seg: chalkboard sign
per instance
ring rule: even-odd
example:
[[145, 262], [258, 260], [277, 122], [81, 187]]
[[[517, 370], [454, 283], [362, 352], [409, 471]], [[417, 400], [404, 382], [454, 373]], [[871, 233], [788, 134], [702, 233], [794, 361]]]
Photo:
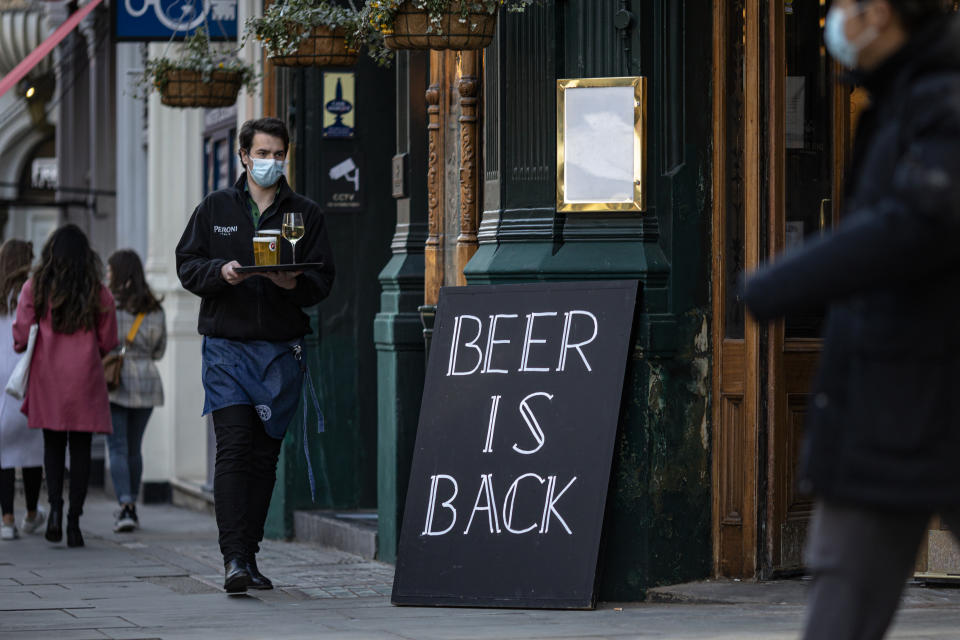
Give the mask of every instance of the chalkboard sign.
[[442, 289], [432, 343], [402, 527], [392, 600], [395, 604], [457, 606], [588, 608], [594, 607], [597, 561], [638, 286], [636, 280], [497, 286], [477, 286]]

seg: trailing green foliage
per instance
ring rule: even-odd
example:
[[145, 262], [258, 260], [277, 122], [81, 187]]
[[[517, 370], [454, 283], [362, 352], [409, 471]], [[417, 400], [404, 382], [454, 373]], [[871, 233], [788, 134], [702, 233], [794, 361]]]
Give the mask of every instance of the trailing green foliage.
[[183, 45], [175, 57], [162, 56], [150, 58], [145, 62], [143, 74], [137, 81], [137, 97], [146, 97], [152, 90], [163, 91], [167, 83], [167, 73], [172, 70], [189, 70], [201, 73], [204, 82], [209, 82], [214, 71], [224, 71], [240, 74], [242, 85], [247, 88], [248, 92], [253, 93], [259, 82], [260, 76], [253, 67], [237, 57], [237, 51], [210, 42], [206, 29], [202, 27], [183, 41]]
[[263, 16], [247, 19], [245, 26], [245, 40], [252, 38], [262, 43], [268, 56], [281, 56], [292, 55], [304, 39], [308, 37], [314, 28], [324, 26], [334, 30], [341, 29], [346, 33], [346, 47], [356, 50], [366, 48], [368, 55], [380, 64], [387, 64], [392, 58], [392, 52], [384, 46], [382, 33], [372, 31], [360, 32], [360, 12], [354, 8], [342, 6], [330, 1], [322, 0], [279, 0], [270, 4]]
[[[522, 12], [530, 5], [540, 0], [408, 0], [415, 9], [427, 11], [431, 33], [442, 34], [442, 16], [447, 13], [459, 14], [461, 23], [467, 24], [470, 14], [494, 14], [501, 8], [516, 12]], [[390, 33], [393, 29], [394, 20], [400, 8], [407, 0], [367, 0], [364, 7], [360, 9], [360, 32], [374, 31]], [[471, 28], [475, 29], [478, 25], [472, 24]]]

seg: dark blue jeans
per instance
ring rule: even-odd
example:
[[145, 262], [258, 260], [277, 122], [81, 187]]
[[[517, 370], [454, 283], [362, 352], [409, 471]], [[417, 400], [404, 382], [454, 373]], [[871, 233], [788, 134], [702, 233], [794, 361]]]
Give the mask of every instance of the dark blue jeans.
[[134, 503], [139, 494], [143, 469], [141, 446], [145, 430], [153, 408], [129, 408], [110, 403], [113, 433], [107, 437], [111, 476], [118, 501], [121, 505]]

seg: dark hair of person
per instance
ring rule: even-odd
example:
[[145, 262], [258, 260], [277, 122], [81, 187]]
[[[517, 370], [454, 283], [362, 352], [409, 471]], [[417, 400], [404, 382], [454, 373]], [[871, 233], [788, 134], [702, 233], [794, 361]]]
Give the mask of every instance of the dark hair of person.
[[942, 18], [956, 10], [956, 2], [952, 0], [887, 0], [899, 16], [902, 25], [908, 32], [913, 33], [931, 24], [934, 20]]
[[79, 330], [95, 330], [98, 316], [103, 310], [100, 303], [100, 291], [102, 275], [102, 263], [98, 255], [92, 249], [84, 232], [74, 224], [68, 224], [55, 230], [42, 248], [40, 265], [36, 269], [33, 279], [34, 304], [37, 318], [42, 320], [49, 311], [53, 330], [58, 333], [71, 334]]
[[12, 313], [16, 308], [19, 295], [23, 285], [29, 277], [33, 254], [32, 243], [15, 239], [11, 239], [4, 242], [0, 248], [0, 314], [5, 315]]
[[115, 299], [117, 307], [133, 314], [148, 313], [161, 309], [161, 300], [154, 295], [146, 281], [142, 263], [137, 253], [129, 249], [122, 249], [114, 252], [107, 260], [110, 270], [109, 287]]
[[271, 117], [262, 118], [246, 121], [241, 127], [238, 136], [238, 141], [239, 149], [245, 150], [249, 154], [252, 146], [254, 137], [256, 133], [262, 133], [279, 138], [283, 141], [285, 153], [289, 148], [289, 135], [288, 130], [285, 124], [282, 120]]

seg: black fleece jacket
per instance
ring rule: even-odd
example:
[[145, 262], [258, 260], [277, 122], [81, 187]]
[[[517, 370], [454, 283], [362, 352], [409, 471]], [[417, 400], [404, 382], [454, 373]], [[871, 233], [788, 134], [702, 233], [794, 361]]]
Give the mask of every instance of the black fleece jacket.
[[[231, 187], [209, 194], [194, 211], [176, 248], [177, 272], [183, 287], [202, 298], [197, 329], [201, 335], [239, 340], [259, 340], [282, 341], [296, 339], [310, 332], [309, 318], [302, 308], [315, 305], [327, 297], [333, 284], [335, 269], [324, 217], [316, 203], [294, 192], [282, 177], [273, 210], [269, 215], [261, 217], [257, 229], [252, 222], [245, 174]], [[323, 268], [307, 270], [299, 277], [293, 290], [282, 289], [263, 276], [251, 277], [236, 285], [230, 285], [221, 277], [221, 266], [235, 259], [242, 265], [254, 265], [252, 237], [260, 230], [280, 230], [284, 212], [299, 212], [303, 214], [305, 234], [296, 245], [297, 262], [323, 263]], [[292, 259], [290, 244], [281, 238], [279, 262], [288, 264]]]

